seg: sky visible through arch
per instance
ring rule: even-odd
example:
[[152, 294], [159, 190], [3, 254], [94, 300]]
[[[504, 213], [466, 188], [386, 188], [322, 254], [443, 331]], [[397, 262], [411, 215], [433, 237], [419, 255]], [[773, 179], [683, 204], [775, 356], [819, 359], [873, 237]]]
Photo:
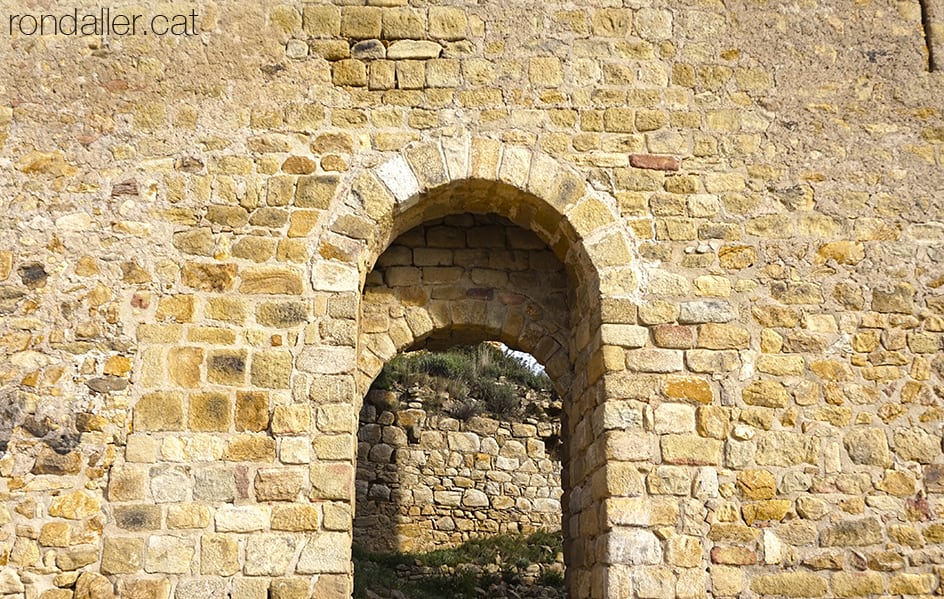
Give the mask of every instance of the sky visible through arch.
[[539, 363], [531, 354], [509, 348], [504, 344], [499, 344], [503, 352], [519, 359], [533, 372], [536, 374], [545, 374], [545, 370], [542, 364]]

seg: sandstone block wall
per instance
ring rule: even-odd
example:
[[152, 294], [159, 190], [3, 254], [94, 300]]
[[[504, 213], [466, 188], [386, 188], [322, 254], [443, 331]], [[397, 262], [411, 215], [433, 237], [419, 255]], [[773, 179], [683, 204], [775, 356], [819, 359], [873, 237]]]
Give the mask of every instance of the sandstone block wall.
[[478, 416], [463, 421], [423, 409], [421, 402], [410, 402], [397, 411], [385, 408], [383, 400], [366, 404], [361, 412], [358, 450], [357, 495], [353, 543], [374, 551], [424, 551], [455, 546], [470, 539], [499, 534], [560, 530], [562, 520], [559, 446], [560, 422], [548, 416], [545, 421], [509, 422]]
[[[370, 382], [396, 351], [436, 338], [504, 336], [544, 359], [564, 402], [562, 487], [568, 585], [574, 598], [926, 595], [941, 593], [942, 469], [944, 138], [941, 73], [928, 70], [928, 50], [939, 50], [940, 3], [897, 0], [779, 3], [647, 0], [563, 2], [231, 2], [142, 7], [140, 11], [199, 13], [195, 36], [69, 36], [0, 31], [0, 354], [0, 593], [18, 597], [348, 597], [358, 416]], [[534, 234], [564, 267], [567, 303], [529, 319], [550, 335], [507, 334], [512, 306], [491, 310], [513, 280], [474, 284], [482, 291], [437, 305], [413, 306], [407, 285], [374, 302], [372, 272], [400, 236], [425, 222], [468, 213], [493, 213]], [[58, 9], [4, 5], [5, 13]]]

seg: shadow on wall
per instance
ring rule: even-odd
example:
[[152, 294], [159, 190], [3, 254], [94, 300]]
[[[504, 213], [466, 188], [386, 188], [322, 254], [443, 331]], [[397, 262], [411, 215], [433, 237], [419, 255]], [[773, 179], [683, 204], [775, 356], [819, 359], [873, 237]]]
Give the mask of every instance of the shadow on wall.
[[[18, 426], [24, 434], [32, 438], [29, 443], [41, 442], [53, 451], [41, 452], [40, 461], [63, 461], [55, 455], [63, 456], [68, 455], [79, 446], [80, 434], [75, 421], [85, 422], [92, 416], [84, 413], [74, 414], [70, 412], [62, 413], [45, 413], [41, 410], [28, 414], [23, 407], [24, 402], [17, 400], [17, 393], [13, 390], [0, 391], [0, 458], [4, 455]], [[57, 468], [50, 468], [54, 471], [41, 473], [57, 474]], [[42, 464], [37, 464], [36, 469], [43, 470]], [[75, 460], [79, 459], [76, 453]]]
[[544, 403], [540, 409], [548, 415], [541, 419], [530, 418], [523, 422], [506, 422], [483, 416], [473, 416], [464, 420], [426, 409], [420, 398], [374, 388], [368, 395], [361, 410], [358, 443], [357, 498], [353, 543], [370, 551], [415, 552], [459, 545], [471, 538], [510, 533], [530, 533], [538, 530], [557, 531], [561, 525], [560, 402], [529, 391], [528, 402]]
[[[416, 552], [460, 544], [473, 537], [544, 530], [559, 531], [567, 517], [567, 414], [558, 402], [554, 418], [542, 413], [530, 421], [461, 416], [452, 409], [433, 413], [411, 399], [365, 391], [358, 443], [358, 471], [353, 543], [357, 548], [383, 552]], [[573, 277], [552, 249], [534, 233], [497, 214], [459, 213], [426, 220], [399, 235], [377, 259], [365, 282], [359, 325], [360, 365], [365, 379], [375, 382], [384, 364], [398, 362], [397, 353], [422, 349], [437, 351], [494, 340], [532, 355], [544, 366], [553, 388], [570, 406], [575, 378], [570, 353], [574, 338], [573, 315], [578, 323], [584, 316], [570, 313], [574, 299]], [[570, 541], [564, 533], [564, 555], [568, 554]], [[484, 399], [480, 389], [468, 396]]]

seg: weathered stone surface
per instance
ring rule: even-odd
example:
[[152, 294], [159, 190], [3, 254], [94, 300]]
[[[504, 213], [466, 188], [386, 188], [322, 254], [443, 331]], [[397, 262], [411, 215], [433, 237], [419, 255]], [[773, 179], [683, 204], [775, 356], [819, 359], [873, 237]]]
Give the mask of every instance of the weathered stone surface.
[[6, 594], [23, 593], [25, 589], [23, 584], [17, 572], [12, 568], [3, 568], [0, 572], [0, 593]]
[[74, 571], [99, 561], [100, 553], [99, 547], [88, 545], [77, 545], [58, 551], [56, 555], [56, 567], [65, 572], [69, 572]]
[[758, 576], [751, 581], [751, 590], [762, 595], [771, 595], [791, 597], [822, 597], [826, 595], [827, 587], [826, 579], [809, 573], [801, 572], [791, 572], [778, 574]]
[[189, 572], [195, 552], [195, 548], [193, 542], [174, 536], [153, 535], [148, 540], [144, 564], [145, 571], [152, 573], [183, 574]]
[[889, 582], [888, 589], [890, 593], [897, 595], [925, 595], [931, 593], [934, 588], [935, 580], [934, 576], [930, 574], [908, 574], [904, 573], [893, 576]]
[[305, 433], [309, 431], [311, 427], [311, 407], [306, 403], [304, 404], [295, 404], [288, 406], [277, 406], [273, 411], [271, 423], [271, 429], [274, 434], [294, 434]]
[[769, 500], [746, 504], [742, 508], [742, 513], [745, 523], [752, 526], [755, 522], [762, 521], [778, 521], [783, 520], [792, 507], [792, 502], [788, 500]]
[[[939, 1], [818, 3], [684, 3], [596, 0], [533, 3], [346, 0], [330, 3], [208, 3], [186, 35], [84, 36], [77, 46], [47, 18], [31, 34], [29, 14], [10, 15], [11, 44], [2, 48], [0, 265], [0, 563], [21, 581], [7, 595], [52, 599], [73, 595], [80, 572], [102, 572], [125, 595], [248, 599], [351, 596], [349, 559], [327, 574], [294, 571], [303, 543], [327, 530], [346, 548], [358, 493], [397, 504], [403, 527], [375, 525], [413, 544], [529, 529], [539, 513], [568, 527], [568, 592], [573, 597], [926, 596], [941, 592], [944, 473], [941, 444], [944, 307], [940, 78], [942, 43]], [[383, 422], [359, 428], [357, 409], [381, 367], [402, 350], [479, 341], [485, 337], [534, 353], [564, 396], [562, 428], [530, 412], [516, 428], [442, 418], [445, 430], [426, 425], [410, 397]], [[286, 566], [255, 575], [236, 570], [231, 542], [203, 567], [203, 543], [213, 535], [234, 535], [243, 564], [250, 537], [273, 534], [273, 523], [297, 543]], [[156, 556], [154, 538], [176, 537], [200, 551], [184, 573], [176, 560]], [[216, 531], [216, 517], [236, 508], [259, 508], [266, 516], [243, 532]], [[842, 524], [872, 519], [881, 527], [868, 546], [842, 545]], [[290, 505], [317, 508], [318, 530], [291, 516]], [[559, 452], [565, 453], [565, 495], [550, 490]], [[357, 482], [357, 457], [386, 476]], [[632, 553], [652, 543], [665, 553], [650, 561]], [[633, 529], [639, 543], [611, 543], [621, 528]]]
[[99, 512], [100, 508], [100, 500], [83, 491], [75, 491], [53, 499], [49, 507], [49, 516], [58, 517], [76, 520], [87, 518]]
[[214, 467], [197, 470], [194, 474], [194, 483], [193, 496], [195, 500], [218, 502], [233, 502], [236, 496], [236, 480], [232, 470], [225, 467]]
[[260, 531], [268, 527], [269, 521], [269, 510], [260, 506], [253, 506], [229, 506], [218, 509], [215, 514], [214, 519], [217, 532], [238, 532], [242, 533]]
[[115, 595], [112, 583], [105, 577], [99, 574], [92, 572], [83, 572], [79, 576], [75, 584], [74, 599], [114, 599]]
[[283, 469], [259, 469], [254, 480], [254, 486], [256, 498], [261, 501], [294, 501], [301, 491], [304, 481], [302, 473], [295, 471], [287, 471]]
[[118, 586], [119, 596], [123, 599], [170, 599], [171, 586], [170, 581], [166, 579], [150, 579], [146, 578], [136, 579], [129, 579], [125, 578], [120, 581]]
[[104, 377], [95, 377], [86, 381], [86, 385], [93, 391], [104, 394], [124, 390], [128, 385], [128, 380], [123, 378], [114, 376], [106, 376]]
[[284, 389], [289, 387], [292, 368], [292, 353], [285, 351], [266, 350], [268, 351], [258, 351], [253, 354], [250, 372], [250, 381], [254, 386], [266, 388]]
[[880, 573], [850, 573], [840, 572], [835, 574], [831, 578], [831, 582], [833, 591], [837, 597], [846, 597], [869, 596], [883, 593], [885, 586], [883, 578]]
[[265, 302], [259, 305], [256, 311], [256, 320], [260, 325], [281, 328], [286, 328], [298, 325], [304, 323], [308, 320], [308, 307], [307, 303], [298, 301], [287, 301], [283, 302]]
[[227, 385], [239, 385], [244, 382], [247, 369], [247, 354], [245, 350], [212, 350], [207, 353], [206, 364], [206, 375], [209, 382]]
[[204, 356], [203, 349], [194, 347], [181, 347], [171, 349], [168, 353], [167, 362], [168, 372], [172, 381], [179, 386], [189, 388], [194, 388], [199, 386], [201, 379], [201, 367]]
[[829, 512], [830, 506], [825, 500], [815, 497], [804, 496], [797, 499], [796, 507], [798, 512], [803, 518], [807, 518], [813, 520], [819, 520]]
[[232, 576], [240, 571], [238, 538], [236, 535], [218, 534], [206, 534], [201, 538], [200, 549], [200, 572], [205, 575], [224, 576]]
[[679, 159], [671, 156], [663, 156], [643, 154], [630, 154], [630, 165], [636, 168], [670, 171], [678, 171], [680, 167]]
[[158, 503], [183, 501], [188, 498], [192, 484], [190, 477], [190, 468], [185, 466], [178, 466], [163, 464], [151, 468], [149, 473], [151, 496]]
[[737, 567], [719, 566], [713, 566], [711, 569], [711, 583], [713, 592], [720, 596], [725, 597], [738, 595], [744, 587], [744, 574], [742, 569]]
[[182, 278], [185, 285], [200, 291], [221, 292], [231, 290], [235, 284], [237, 269], [236, 264], [211, 264], [188, 262], [182, 268]]
[[247, 461], [270, 462], [275, 459], [276, 449], [275, 439], [263, 436], [244, 434], [232, 438], [226, 445], [224, 451], [224, 458], [229, 461]]
[[184, 425], [183, 418], [183, 394], [174, 392], [156, 392], [142, 396], [134, 407], [134, 414], [133, 418], [134, 428], [139, 431], [151, 431], [182, 430]]
[[40, 450], [32, 469], [33, 474], [61, 475], [78, 474], [82, 467], [83, 461], [81, 454], [77, 451], [72, 451], [65, 454], [61, 454], [47, 446], [43, 446]]
[[300, 272], [290, 268], [266, 267], [252, 267], [244, 270], [240, 275], [241, 281], [239, 292], [247, 294], [278, 294], [299, 295], [304, 291], [304, 283]]
[[123, 537], [109, 536], [104, 539], [101, 566], [101, 571], [106, 574], [125, 574], [139, 572], [143, 569], [145, 543], [143, 538], [133, 537]]
[[173, 237], [173, 245], [183, 252], [188, 254], [212, 257], [215, 249], [215, 244], [210, 227], [203, 227], [175, 233]]
[[347, 573], [350, 561], [350, 547], [351, 543], [350, 536], [345, 533], [328, 532], [311, 535], [302, 549], [296, 568], [297, 574]]
[[821, 536], [821, 545], [825, 547], [834, 546], [866, 546], [883, 542], [883, 537], [881, 524], [875, 517], [856, 520], [851, 520], [840, 522], [824, 530]]
[[772, 408], [779, 408], [786, 407], [790, 401], [790, 396], [782, 383], [776, 381], [764, 380], [755, 380], [743, 390], [742, 395], [744, 402], [750, 405]]
[[682, 370], [682, 354], [680, 351], [656, 349], [638, 349], [626, 351], [626, 366], [630, 371], [663, 373], [672, 372], [676, 372]]
[[766, 470], [746, 470], [738, 473], [737, 478], [737, 485], [740, 492], [746, 499], [771, 499], [775, 497], [776, 493], [776, 483], [772, 474]]
[[669, 403], [658, 406], [654, 411], [654, 430], [657, 434], [678, 433], [683, 433], [692, 431], [695, 427], [695, 410], [692, 406], [681, 404], [674, 404]]
[[712, 406], [702, 406], [696, 409], [696, 432], [703, 437], [708, 437], [718, 439], [725, 439], [728, 435], [730, 427], [730, 415], [728, 409]]
[[712, 388], [709, 382], [701, 378], [695, 377], [686, 377], [669, 379], [666, 383], [665, 392], [667, 396], [674, 399], [689, 400], [701, 404], [707, 404], [711, 403], [713, 396]]
[[803, 560], [803, 565], [815, 571], [830, 570], [842, 570], [845, 561], [843, 553], [833, 551], [818, 554], [810, 557]]
[[438, 43], [427, 41], [403, 40], [391, 43], [387, 50], [387, 58], [392, 60], [411, 59], [430, 59], [439, 57], [443, 49]]
[[817, 464], [817, 440], [798, 433], [784, 432], [767, 432], [759, 437], [757, 444], [757, 452], [755, 456], [756, 464], [761, 465], [792, 466], [804, 463]]
[[661, 438], [662, 459], [666, 462], [672, 464], [699, 465], [719, 465], [721, 462], [722, 442], [715, 439], [707, 439], [694, 435], [666, 435]]
[[703, 558], [703, 549], [701, 539], [691, 536], [683, 535], [679, 535], [669, 539], [666, 556], [668, 563], [674, 566], [689, 568], [699, 566]]
[[274, 505], [271, 516], [271, 526], [272, 530], [297, 532], [318, 530], [320, 519], [318, 508], [312, 505], [296, 504]]
[[679, 311], [678, 322], [684, 324], [717, 323], [725, 323], [733, 320], [738, 317], [735, 309], [727, 302], [716, 300], [702, 300], [698, 301], [683, 302], [679, 306]]
[[891, 455], [889, 451], [887, 438], [884, 429], [863, 427], [854, 429], [847, 433], [843, 439], [844, 445], [852, 461], [858, 464], [871, 465], [886, 467], [891, 464]]
[[187, 529], [206, 528], [210, 523], [210, 514], [209, 510], [206, 506], [199, 504], [181, 504], [167, 506], [166, 525], [168, 529]]
[[755, 551], [744, 547], [730, 546], [714, 546], [710, 553], [712, 563], [719, 564], [743, 566], [757, 564], [757, 555]]
[[663, 555], [661, 544], [656, 536], [649, 531], [629, 528], [617, 528], [606, 535], [606, 563], [614, 563], [634, 565], [655, 564], [661, 563]]
[[239, 391], [236, 395], [235, 418], [236, 431], [262, 432], [267, 428], [269, 421], [269, 406], [268, 399], [265, 393], [248, 391]]
[[719, 350], [728, 349], [746, 349], [750, 343], [750, 332], [742, 326], [729, 324], [707, 323], [698, 327], [698, 347], [702, 348]]
[[941, 445], [939, 437], [918, 428], [912, 428], [903, 430], [895, 430], [893, 437], [895, 452], [901, 459], [914, 461], [925, 464], [933, 462], [941, 453]]
[[189, 428], [193, 431], [213, 431], [224, 432], [229, 430], [231, 425], [233, 408], [232, 401], [228, 395], [215, 392], [207, 392], [203, 393], [194, 393], [190, 395], [189, 414]]
[[113, 514], [116, 526], [125, 530], [146, 531], [151, 531], [160, 529], [161, 525], [161, 510], [159, 506], [146, 504], [144, 505], [124, 505], [116, 507]]
[[896, 285], [873, 289], [871, 309], [877, 312], [894, 313], [910, 313], [914, 311], [914, 301], [915, 289], [910, 283], [897, 283]]
[[211, 599], [225, 595], [225, 580], [216, 578], [192, 578], [183, 580], [177, 583], [175, 594], [175, 598], [186, 599]]
[[283, 578], [272, 581], [269, 590], [269, 596], [273, 599], [307, 599], [311, 596], [309, 591], [310, 581], [308, 578]]

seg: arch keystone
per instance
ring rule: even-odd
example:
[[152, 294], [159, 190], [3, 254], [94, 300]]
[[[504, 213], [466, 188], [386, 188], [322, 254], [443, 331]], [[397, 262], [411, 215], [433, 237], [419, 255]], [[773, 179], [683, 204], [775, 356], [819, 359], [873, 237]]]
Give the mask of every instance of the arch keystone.
[[499, 141], [487, 138], [476, 138], [472, 140], [471, 151], [470, 176], [476, 179], [493, 180], [497, 179], [498, 170], [501, 154], [501, 144]]

